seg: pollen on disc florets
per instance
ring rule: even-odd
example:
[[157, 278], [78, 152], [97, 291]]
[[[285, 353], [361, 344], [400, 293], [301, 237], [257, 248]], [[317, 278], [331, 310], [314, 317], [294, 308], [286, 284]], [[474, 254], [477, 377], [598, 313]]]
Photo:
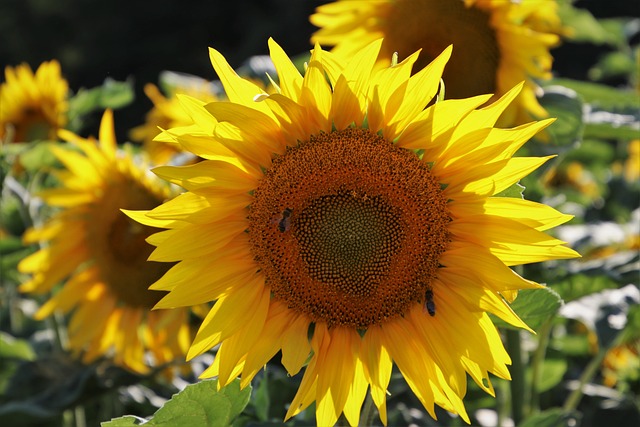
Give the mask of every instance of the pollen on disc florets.
[[413, 152], [399, 147], [367, 129], [347, 129], [314, 136], [276, 157], [255, 191], [249, 217], [249, 231], [253, 254], [263, 273], [274, 297], [284, 302], [291, 308], [307, 315], [315, 322], [363, 328], [403, 315], [412, 303], [422, 301], [439, 264], [438, 260], [449, 240], [447, 230], [450, 219], [440, 185], [430, 171], [430, 167]]

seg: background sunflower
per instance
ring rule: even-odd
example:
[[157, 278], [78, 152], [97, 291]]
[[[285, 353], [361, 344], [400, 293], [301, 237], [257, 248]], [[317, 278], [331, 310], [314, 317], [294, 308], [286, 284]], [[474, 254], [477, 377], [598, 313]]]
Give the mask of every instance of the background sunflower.
[[145, 163], [136, 164], [131, 153], [117, 152], [112, 112], [107, 110], [102, 120], [99, 143], [92, 139], [82, 139], [72, 133], [61, 131], [61, 135], [81, 152], [52, 146], [53, 153], [67, 170], [52, 172], [61, 183], [61, 187], [43, 191], [37, 196], [50, 206], [61, 208], [46, 224], [28, 229], [24, 236], [25, 243], [39, 243], [43, 248], [19, 262], [18, 270], [33, 277], [18, 288], [25, 293], [48, 294], [62, 280], [64, 285], [35, 314], [35, 319], [43, 319], [58, 311], [64, 313], [72, 311], [68, 334], [68, 348], [88, 364], [102, 357], [113, 358], [116, 364], [140, 373], [148, 373], [152, 366], [162, 366], [184, 356], [190, 336], [188, 324], [188, 310], [149, 312], [163, 294], [147, 290], [148, 286], [160, 277], [170, 266], [146, 262], [151, 247], [144, 241], [154, 230], [133, 224], [120, 209], [155, 207], [171, 196], [170, 189], [147, 176]]
[[68, 105], [68, 82], [62, 77], [59, 61], [53, 60], [41, 64], [34, 73], [28, 64], [24, 63], [16, 67], [5, 67], [5, 81], [0, 87], [0, 140], [3, 144], [14, 142], [29, 142], [38, 140], [55, 138], [57, 131], [66, 125]]
[[[490, 398], [475, 381], [468, 382], [465, 407], [474, 424], [494, 426], [510, 418], [535, 425], [549, 419], [559, 423], [636, 425], [640, 423], [636, 401], [640, 392], [637, 378], [618, 362], [634, 367], [634, 356], [615, 359], [616, 384], [611, 386], [611, 360], [604, 362], [608, 349], [637, 343], [639, 326], [635, 296], [625, 284], [637, 288], [638, 212], [639, 201], [637, 144], [630, 142], [639, 139], [638, 17], [635, 2], [595, 0], [557, 1], [563, 25], [572, 29], [560, 46], [553, 48], [553, 79], [543, 82], [540, 103], [557, 121], [546, 129], [550, 139], [544, 146], [534, 140], [518, 151], [517, 156], [560, 155], [522, 181], [527, 199], [545, 203], [575, 216], [571, 223], [558, 227], [556, 233], [584, 256], [579, 262], [553, 262], [521, 266], [519, 273], [554, 290], [565, 303], [601, 301], [579, 311], [622, 322], [595, 322], [567, 316], [555, 294], [523, 290], [511, 307], [537, 334], [519, 333], [498, 318], [493, 318], [513, 363], [510, 369], [513, 381], [492, 380], [498, 399]], [[188, 6], [168, 0], [155, 1], [153, 6], [117, 0], [110, 2], [63, 1], [64, 7], [53, 7], [46, 2], [0, 1], [0, 63], [2, 68], [27, 63], [35, 71], [43, 62], [57, 59], [70, 90], [67, 128], [79, 135], [97, 135], [102, 110], [115, 108], [118, 141], [125, 141], [133, 127], [140, 125], [153, 105], [142, 90], [148, 82], [163, 87], [162, 70], [189, 73], [210, 81], [216, 79], [205, 52], [208, 46], [219, 48], [234, 69], [268, 81], [263, 70], [247, 58], [268, 53], [265, 40], [272, 35], [288, 53], [301, 54], [293, 61], [302, 72], [310, 47], [309, 39], [317, 29], [308, 19], [325, 1], [248, 0], [244, 2], [191, 2]], [[171, 380], [153, 375], [140, 377], [108, 363], [78, 364], [60, 349], [56, 335], [63, 339], [68, 326], [64, 317], [54, 315], [41, 322], [32, 317], [45, 300], [20, 293], [16, 286], [29, 279], [15, 267], [34, 250], [22, 243], [22, 235], [33, 223], [42, 224], [41, 207], [33, 194], [56, 184], [47, 171], [61, 166], [46, 144], [38, 142], [0, 146], [0, 424], [45, 426], [95, 425], [126, 413], [149, 419], [184, 416], [230, 420], [237, 425], [280, 424], [301, 383], [299, 376], [290, 377], [277, 357], [255, 376], [250, 388], [241, 391], [235, 381], [217, 393], [215, 381], [200, 381], [186, 373]], [[434, 423], [396, 370], [391, 371], [386, 414], [391, 425], [459, 425], [462, 421], [435, 406], [438, 421]], [[310, 409], [288, 421], [288, 425], [313, 425], [315, 414]], [[189, 362], [190, 369], [200, 372], [213, 360], [211, 351]], [[434, 299], [436, 320], [441, 306], [436, 292]], [[117, 422], [140, 423], [130, 415]], [[162, 404], [182, 389], [169, 405]], [[609, 291], [620, 298], [611, 300]]]

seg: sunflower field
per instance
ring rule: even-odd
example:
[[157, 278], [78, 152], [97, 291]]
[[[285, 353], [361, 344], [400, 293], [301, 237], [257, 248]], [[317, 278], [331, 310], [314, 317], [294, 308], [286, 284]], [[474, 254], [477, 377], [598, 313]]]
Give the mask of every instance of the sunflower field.
[[640, 8], [624, 0], [251, 0], [232, 2], [6, 0], [0, 6], [0, 217], [0, 425], [9, 427], [420, 426], [581, 427], [640, 425]]

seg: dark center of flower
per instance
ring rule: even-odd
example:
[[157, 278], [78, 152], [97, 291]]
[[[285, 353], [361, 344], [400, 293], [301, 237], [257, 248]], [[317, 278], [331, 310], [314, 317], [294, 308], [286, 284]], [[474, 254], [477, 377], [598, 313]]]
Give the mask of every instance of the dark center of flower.
[[321, 197], [315, 200], [297, 216], [293, 227], [301, 249], [300, 256], [306, 265], [309, 276], [320, 283], [328, 283], [343, 292], [363, 296], [369, 295], [389, 270], [392, 258], [397, 253], [404, 236], [404, 230], [400, 223], [402, 214], [390, 206], [379, 196], [370, 199], [364, 195], [358, 196], [355, 192], [351, 194], [340, 193]]
[[400, 148], [368, 130], [348, 129], [313, 137], [275, 158], [255, 192], [249, 217], [249, 230], [253, 254], [260, 266], [274, 297], [284, 302], [291, 308], [307, 315], [315, 322], [363, 328], [403, 315], [412, 303], [421, 302], [439, 265], [438, 260], [448, 242], [447, 226], [450, 220], [440, 185], [430, 172], [429, 166], [413, 152]]
[[39, 140], [44, 140], [55, 137], [55, 125], [49, 121], [43, 110], [38, 107], [28, 106], [23, 109], [20, 118], [13, 124], [15, 133], [14, 136], [14, 142], [27, 142]]
[[394, 52], [398, 52], [400, 58], [405, 58], [421, 48], [422, 52], [413, 68], [417, 70], [424, 68], [448, 46], [454, 44], [453, 54], [444, 71], [443, 77], [446, 87], [446, 98], [462, 98], [495, 92], [496, 88], [497, 71], [500, 59], [500, 51], [496, 36], [496, 31], [490, 24], [490, 15], [476, 6], [467, 7], [462, 0], [399, 0], [391, 6], [385, 27], [385, 38], [381, 54], [388, 59]]
[[89, 235], [93, 258], [102, 278], [119, 301], [130, 306], [152, 308], [165, 294], [164, 292], [148, 290], [149, 286], [157, 280], [170, 268], [171, 264], [146, 261], [153, 249], [146, 241], [147, 237], [161, 230], [140, 224], [126, 216], [120, 209], [141, 210], [153, 209], [163, 202], [162, 197], [152, 192], [133, 179], [126, 179], [106, 188], [102, 200], [95, 205]]

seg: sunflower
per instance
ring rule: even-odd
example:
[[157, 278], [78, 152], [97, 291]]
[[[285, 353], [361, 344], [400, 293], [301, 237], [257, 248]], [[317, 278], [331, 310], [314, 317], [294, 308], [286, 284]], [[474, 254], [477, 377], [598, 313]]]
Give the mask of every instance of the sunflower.
[[319, 6], [310, 18], [311, 22], [321, 28], [311, 37], [311, 41], [334, 47], [334, 53], [347, 56], [352, 55], [375, 39], [385, 37], [379, 60], [384, 61], [396, 51], [403, 58], [419, 49], [423, 50], [417, 64], [421, 69], [452, 43], [455, 47], [455, 51], [444, 72], [444, 77], [447, 98], [463, 98], [490, 93], [494, 94], [493, 102], [517, 84], [525, 80], [525, 85], [518, 98], [505, 112], [499, 123], [506, 125], [520, 124], [535, 118], [546, 117], [546, 113], [536, 98], [537, 85], [534, 79], [549, 79], [552, 59], [548, 48], [557, 45], [562, 27], [556, 12], [556, 1], [522, 0], [394, 0], [362, 1], [344, 0]]
[[171, 196], [167, 185], [133, 162], [132, 153], [116, 150], [112, 111], [106, 111], [101, 122], [98, 145], [94, 140], [81, 138], [63, 129], [59, 135], [77, 149], [52, 147], [53, 153], [66, 167], [67, 171], [53, 171], [62, 183], [62, 188], [44, 190], [40, 195], [46, 203], [62, 209], [41, 228], [33, 228], [26, 232], [24, 238], [27, 243], [41, 242], [43, 248], [19, 262], [18, 271], [31, 274], [32, 278], [20, 286], [20, 291], [37, 294], [49, 293], [62, 279], [65, 285], [39, 309], [35, 317], [40, 320], [59, 310], [66, 313], [74, 309], [69, 325], [69, 347], [74, 353], [83, 354], [83, 360], [88, 363], [102, 356], [113, 355], [115, 363], [140, 373], [148, 372], [145, 351], [149, 350], [158, 366], [170, 362], [186, 353], [191, 338], [188, 325], [188, 309], [151, 312], [151, 308], [164, 296], [165, 292], [149, 291], [148, 286], [159, 278], [169, 269], [170, 265], [145, 261], [153, 248], [144, 241], [147, 237], [158, 230], [133, 221], [121, 212], [120, 208], [147, 209], [155, 207]]
[[470, 422], [462, 401], [468, 373], [482, 389], [494, 394], [488, 373], [508, 379], [510, 359], [487, 312], [493, 313], [516, 326], [529, 329], [504, 300], [513, 301], [518, 289], [542, 287], [517, 275], [508, 266], [578, 256], [563, 243], [543, 232], [572, 218], [546, 206], [518, 198], [494, 197], [545, 162], [548, 158], [511, 158], [515, 151], [537, 132], [553, 122], [549, 119], [510, 129], [493, 128], [495, 121], [520, 91], [521, 84], [487, 107], [478, 110], [492, 95], [456, 100], [442, 100], [426, 108], [437, 93], [442, 71], [451, 54], [450, 47], [426, 67], [410, 76], [419, 53], [381, 69], [374, 66], [383, 40], [371, 43], [346, 62], [316, 45], [302, 76], [281, 48], [270, 39], [270, 53], [279, 77], [276, 93], [270, 95], [236, 74], [218, 51], [210, 49], [211, 60], [230, 101], [206, 104], [193, 100], [184, 103], [198, 129], [194, 134], [180, 128], [172, 133], [180, 145], [206, 160], [191, 166], [163, 166], [153, 169], [157, 175], [188, 190], [156, 209], [128, 213], [146, 225], [168, 229], [148, 238], [156, 247], [149, 260], [178, 263], [150, 288], [169, 292], [155, 308], [169, 308], [214, 301], [186, 356], [190, 359], [220, 344], [213, 364], [201, 377], [217, 376], [221, 387], [240, 374], [243, 388], [276, 353], [282, 351], [282, 363], [292, 376], [307, 365], [298, 391], [286, 415], [292, 418], [315, 401], [318, 425], [333, 425], [342, 413], [355, 426], [368, 388], [386, 424], [386, 392], [394, 362], [429, 413], [435, 417], [434, 403]]
[[612, 387], [621, 382], [635, 382], [640, 381], [640, 339], [636, 339], [629, 342], [611, 348], [605, 355], [602, 366], [602, 371], [603, 383], [608, 387]]
[[68, 84], [66, 80], [62, 78], [59, 61], [52, 60], [41, 64], [34, 75], [32, 69], [26, 64], [22, 64], [14, 68], [10, 67], [5, 68], [5, 82], [0, 87], [0, 140], [7, 140], [11, 142], [26, 142], [43, 139], [55, 140], [57, 130], [63, 127], [66, 123]]
[[152, 109], [147, 113], [145, 123], [131, 130], [130, 135], [132, 141], [142, 142], [152, 162], [156, 164], [167, 164], [173, 156], [181, 151], [178, 145], [154, 139], [161, 133], [160, 129], [164, 129], [190, 125], [192, 122], [190, 116], [180, 107], [179, 95], [186, 94], [206, 102], [217, 100], [216, 96], [209, 90], [209, 83], [203, 80], [200, 84], [187, 87], [177, 87], [168, 97], [164, 96], [156, 85], [150, 83], [144, 86], [144, 92], [154, 105]]

